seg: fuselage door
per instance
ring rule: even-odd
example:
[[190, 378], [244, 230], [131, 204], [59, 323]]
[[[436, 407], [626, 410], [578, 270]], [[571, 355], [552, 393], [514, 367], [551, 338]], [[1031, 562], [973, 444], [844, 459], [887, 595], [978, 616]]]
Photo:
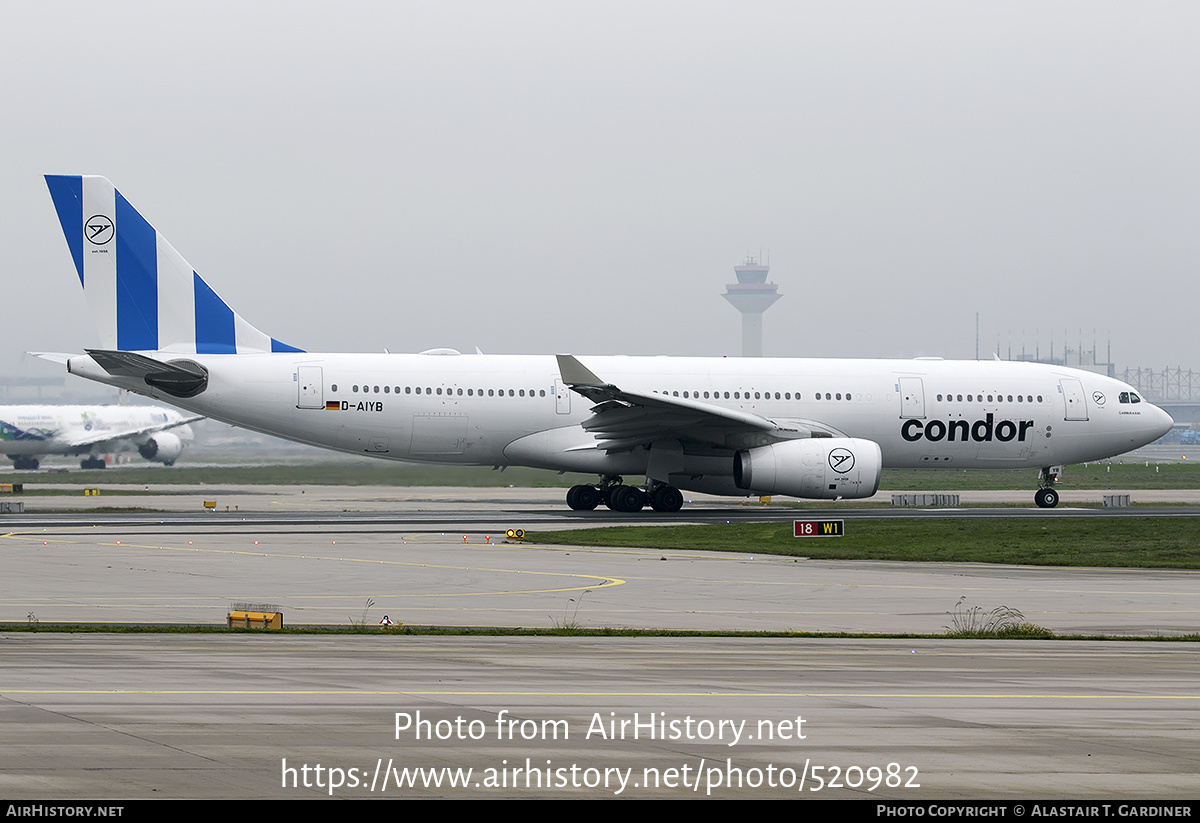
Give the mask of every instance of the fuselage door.
[[1064, 411], [1064, 419], [1069, 421], [1073, 420], [1084, 421], [1088, 420], [1088, 413], [1084, 391], [1081, 380], [1076, 378], [1061, 378], [1060, 383], [1060, 391], [1063, 396], [1065, 406]]
[[560, 377], [554, 378], [554, 390], [556, 402], [556, 412], [559, 414], [569, 414], [571, 409], [571, 390], [564, 385]]
[[925, 418], [925, 408], [922, 377], [899, 377], [899, 384], [902, 407], [901, 414], [902, 418]]
[[298, 399], [297, 407], [303, 409], [324, 409], [322, 370], [320, 366], [298, 366], [297, 371]]

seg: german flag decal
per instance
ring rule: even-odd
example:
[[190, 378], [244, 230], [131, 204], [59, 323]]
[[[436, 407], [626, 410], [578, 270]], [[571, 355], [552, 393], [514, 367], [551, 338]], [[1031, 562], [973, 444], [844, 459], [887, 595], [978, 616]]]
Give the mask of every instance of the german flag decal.
[[327, 410], [340, 410], [340, 402], [336, 401], [327, 401], [325, 408]]

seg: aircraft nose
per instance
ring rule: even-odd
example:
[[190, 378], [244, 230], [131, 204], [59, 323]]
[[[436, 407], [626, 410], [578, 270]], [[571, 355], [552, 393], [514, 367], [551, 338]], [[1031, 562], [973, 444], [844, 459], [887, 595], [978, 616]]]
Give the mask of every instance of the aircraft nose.
[[1152, 422], [1152, 429], [1155, 433], [1155, 439], [1162, 437], [1170, 431], [1174, 425], [1174, 421], [1170, 414], [1159, 407], [1154, 406], [1156, 414]]

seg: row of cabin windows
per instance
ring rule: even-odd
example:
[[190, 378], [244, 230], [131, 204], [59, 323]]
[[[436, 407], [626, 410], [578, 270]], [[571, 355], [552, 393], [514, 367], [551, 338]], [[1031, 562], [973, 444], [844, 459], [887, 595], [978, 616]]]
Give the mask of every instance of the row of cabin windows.
[[[351, 393], [384, 393], [449, 396], [485, 396], [485, 389], [480, 389], [449, 387], [407, 387], [375, 386], [352, 384]], [[520, 397], [546, 397], [546, 390], [522, 389], [486, 389], [486, 396], [493, 397], [497, 396]], [[331, 392], [335, 394], [338, 390], [338, 384], [331, 384]]]
[[[384, 393], [449, 396], [485, 396], [485, 389], [428, 387], [375, 386], [352, 384], [351, 393]], [[689, 399], [792, 400], [793, 392], [761, 392], [673, 391], [663, 390], [660, 394]], [[1034, 403], [1034, 395], [977, 395], [969, 394], [965, 396], [965, 402], [991, 402]], [[486, 389], [486, 397], [547, 397], [546, 390], [522, 389]], [[816, 400], [852, 400], [851, 392], [817, 392], [812, 396]], [[964, 395], [936, 394], [937, 402], [964, 402]], [[1140, 399], [1136, 394], [1123, 392], [1119, 396], [1119, 403], [1140, 403]], [[338, 384], [333, 384], [330, 389], [334, 393], [338, 392]], [[802, 396], [800, 392], [795, 392], [794, 399], [799, 401]], [[1043, 403], [1043, 395], [1037, 395], [1036, 402]]]
[[[792, 400], [793, 392], [748, 392], [673, 391], [663, 390], [660, 394], [688, 399], [698, 399], [771, 400]], [[403, 394], [461, 396], [465, 395], [463, 388], [451, 388], [411, 387], [405, 386]], [[531, 397], [546, 397], [546, 390], [522, 389], [486, 389], [486, 396]], [[402, 393], [401, 387], [353, 384], [351, 393]], [[986, 402], [1034, 403], [1034, 395], [1013, 395], [987, 394]], [[815, 392], [814, 400], [852, 400], [851, 393]], [[960, 394], [936, 394], [937, 402], [964, 402], [964, 395]], [[1134, 392], [1120, 392], [1119, 403], [1141, 403], [1140, 397]], [[965, 402], [985, 402], [985, 395], [967, 394]], [[485, 396], [485, 390], [467, 388], [465, 396]], [[339, 390], [336, 383], [330, 387], [333, 394]], [[799, 401], [802, 396], [800, 392], [795, 392], [794, 399]], [[1035, 402], [1043, 403], [1043, 395], [1038, 395]]]
[[[1014, 395], [996, 395], [988, 394], [986, 397], [986, 402], [1014, 402]], [[946, 395], [938, 394], [936, 399], [940, 402], [944, 400], [947, 402], [964, 402], [964, 396], [960, 394], [956, 395]], [[984, 402], [986, 396], [967, 394], [965, 402]], [[1035, 401], [1033, 396], [1015, 395], [1015, 402], [1020, 403], [1028, 402], [1031, 403]], [[1039, 394], [1035, 400], [1039, 403], [1043, 402], [1043, 396]]]
[[[352, 384], [351, 393], [368, 393], [434, 395], [485, 396], [485, 389], [478, 389], [415, 387], [407, 386], [403, 388], [387, 386]], [[663, 390], [661, 394], [677, 397], [701, 399], [768, 400], [793, 400], [793, 392], [747, 392], [673, 391]], [[531, 397], [547, 397], [546, 390], [522, 389], [486, 389], [486, 396]], [[815, 400], [852, 400], [851, 392], [818, 392], [813, 395]], [[338, 393], [338, 384], [331, 384], [331, 393]], [[794, 400], [800, 400], [802, 396], [799, 391], [794, 394]]]

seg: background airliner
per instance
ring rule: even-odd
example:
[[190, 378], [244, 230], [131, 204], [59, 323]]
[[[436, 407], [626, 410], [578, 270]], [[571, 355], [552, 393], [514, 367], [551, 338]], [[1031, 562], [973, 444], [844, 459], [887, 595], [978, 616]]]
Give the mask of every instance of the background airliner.
[[[1031, 363], [919, 360], [760, 359], [462, 355], [442, 348], [419, 354], [317, 354], [283, 344], [242, 320], [104, 177], [47, 176], [47, 183], [100, 336], [101, 346], [82, 355], [41, 355], [65, 363], [70, 373], [170, 402], [195, 413], [284, 438], [338, 450], [400, 460], [483, 465], [519, 465], [599, 474], [599, 482], [571, 487], [566, 500], [573, 509], [679, 510], [684, 489], [730, 495], [780, 494], [809, 499], [865, 498], [876, 493], [883, 466], [953, 469], [1039, 468], [1038, 506], [1057, 505], [1048, 467], [1109, 457], [1151, 442], [1170, 430], [1172, 419], [1124, 383], [1085, 371]], [[626, 484], [624, 475], [646, 476], [645, 484]]]
[[38, 469], [40, 457], [48, 455], [88, 455], [80, 462], [83, 469], [101, 469], [107, 467], [102, 454], [136, 449], [145, 459], [172, 465], [194, 436], [189, 423], [202, 418], [196, 416], [183, 418], [177, 411], [155, 407], [102, 405], [92, 406], [21, 405], [0, 407], [0, 451], [12, 460], [16, 469], [27, 470]]

